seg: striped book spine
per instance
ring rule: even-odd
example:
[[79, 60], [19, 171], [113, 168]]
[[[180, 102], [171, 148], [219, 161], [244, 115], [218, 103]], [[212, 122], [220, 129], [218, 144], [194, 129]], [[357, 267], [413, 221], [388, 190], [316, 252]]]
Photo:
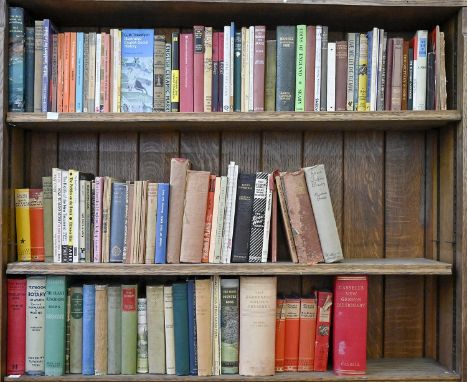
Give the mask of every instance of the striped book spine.
[[253, 204], [250, 239], [248, 262], [252, 262], [257, 263], [261, 262], [262, 258], [263, 241], [266, 205], [268, 185], [268, 173], [262, 172], [257, 172], [256, 175]]

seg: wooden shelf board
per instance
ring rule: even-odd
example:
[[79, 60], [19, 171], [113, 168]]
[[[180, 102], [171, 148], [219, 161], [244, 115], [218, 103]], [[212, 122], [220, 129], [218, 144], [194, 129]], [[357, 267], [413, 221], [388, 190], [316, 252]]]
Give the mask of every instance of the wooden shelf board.
[[167, 264], [157, 265], [153, 264], [85, 263], [73, 264], [39, 263], [20, 262], [7, 264], [7, 274], [11, 275], [18, 274], [69, 275], [100, 275], [104, 276], [143, 275], [149, 276], [154, 275], [168, 276], [175, 275], [329, 275], [352, 274], [387, 275], [450, 275], [452, 271], [450, 264], [423, 258], [415, 258], [399, 259], [394, 258], [390, 259], [348, 259], [341, 263], [331, 264], [305, 265], [289, 263], [239, 264]]
[[272, 112], [250, 113], [60, 113], [57, 120], [48, 118], [46, 113], [7, 113], [7, 122], [13, 126], [34, 130], [47, 131], [100, 131], [133, 130], [137, 131], [158, 130], [197, 130], [201, 131], [210, 130], [224, 130], [229, 131], [250, 130], [328, 130], [332, 129], [343, 130], [355, 130], [378, 129], [394, 130], [411, 129], [424, 129], [444, 126], [461, 120], [461, 113], [456, 110], [444, 111], [358, 112]]
[[181, 381], [192, 381], [196, 382], [207, 381], [264, 381], [293, 381], [297, 382], [308, 381], [421, 381], [459, 381], [461, 376], [449, 371], [436, 362], [430, 359], [418, 358], [413, 359], [379, 359], [369, 360], [367, 374], [364, 376], [351, 376], [341, 377], [335, 376], [331, 371], [325, 372], [279, 373], [273, 376], [265, 377], [248, 377], [237, 375], [225, 375], [214, 377], [182, 376], [148, 374], [126, 375], [89, 376], [79, 375], [70, 375], [55, 377], [49, 377], [45, 376], [39, 377], [35, 376], [5, 377], [4, 381], [33, 382], [57, 382], [61, 381], [65, 382], [104, 381], [114, 382], [133, 381], [172, 381], [176, 382]]

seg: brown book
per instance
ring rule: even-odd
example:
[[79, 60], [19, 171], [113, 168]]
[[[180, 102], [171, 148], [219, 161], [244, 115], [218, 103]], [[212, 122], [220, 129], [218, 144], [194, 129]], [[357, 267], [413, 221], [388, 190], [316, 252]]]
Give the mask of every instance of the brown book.
[[391, 105], [392, 83], [392, 77], [393, 55], [393, 44], [394, 38], [389, 38], [387, 41], [387, 46], [386, 53], [387, 51], [386, 62], [386, 72], [385, 95], [385, 110], [391, 110]]
[[203, 250], [202, 261], [208, 263], [209, 261], [209, 255], [211, 236], [213, 219], [214, 199], [216, 184], [216, 175], [210, 175], [209, 180], [209, 189], [207, 201], [206, 216], [205, 221]]
[[108, 331], [107, 324], [108, 320], [107, 301], [107, 285], [96, 285], [95, 288], [95, 345], [94, 357], [95, 375], [107, 375], [107, 335]]
[[194, 171], [188, 170], [187, 175], [185, 201], [183, 213], [182, 234], [180, 256], [180, 262], [193, 263], [201, 263], [203, 248], [205, 223], [207, 204], [209, 181], [210, 173], [206, 171]]
[[395, 110], [397, 111], [401, 110], [402, 98], [402, 73], [403, 51], [403, 38], [394, 38], [393, 45], [392, 75], [391, 88], [391, 110]]
[[276, 277], [240, 277], [240, 317], [239, 358], [239, 374], [247, 376], [265, 376], [274, 375], [275, 371], [275, 340], [276, 318]]
[[298, 171], [286, 173], [280, 177], [284, 188], [284, 193], [293, 235], [298, 259], [299, 263], [308, 264], [314, 264], [324, 261], [314, 215], [307, 188], [304, 172], [302, 169]]
[[196, 307], [197, 353], [198, 375], [201, 376], [208, 376], [212, 375], [213, 362], [212, 345], [212, 316], [211, 312], [212, 304], [212, 279], [201, 279], [195, 281]]
[[404, 41], [403, 44], [403, 49], [402, 72], [402, 82], [401, 105], [401, 110], [407, 110], [408, 102], [408, 81], [409, 59], [408, 53], [409, 49], [409, 41]]
[[185, 194], [186, 176], [190, 166], [189, 160], [182, 158], [174, 158], [171, 160], [170, 183], [169, 210], [167, 245], [167, 263], [180, 263], [180, 257], [183, 213], [184, 206]]
[[134, 203], [134, 185], [127, 181], [128, 191], [128, 198], [127, 221], [127, 241], [126, 246], [123, 253], [123, 262], [129, 264], [130, 264], [133, 256], [133, 225]]
[[265, 44], [266, 26], [254, 26], [254, 66], [254, 86], [253, 103], [254, 111], [264, 111], [264, 100], [265, 78]]
[[315, 26], [307, 26], [306, 33], [306, 71], [305, 94], [305, 111], [314, 111], [315, 85], [315, 64], [316, 42], [316, 30]]
[[335, 92], [335, 111], [346, 111], [347, 83], [347, 58], [347, 41], [336, 41], [336, 78], [335, 85], [336, 83]]

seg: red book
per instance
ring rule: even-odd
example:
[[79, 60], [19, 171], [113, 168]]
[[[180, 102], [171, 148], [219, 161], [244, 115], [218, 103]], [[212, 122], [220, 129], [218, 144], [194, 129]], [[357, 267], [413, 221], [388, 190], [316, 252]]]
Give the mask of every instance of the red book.
[[44, 237], [43, 210], [43, 193], [42, 189], [29, 189], [29, 205], [30, 227], [31, 253], [31, 261], [36, 262], [45, 262]]
[[219, 32], [218, 36], [219, 56], [219, 74], [218, 87], [219, 85], [218, 92], [218, 112], [222, 112], [223, 102], [223, 87], [224, 65], [224, 32]]
[[306, 71], [305, 94], [305, 111], [314, 111], [315, 83], [315, 62], [316, 40], [316, 30], [315, 26], [307, 26], [306, 33]]
[[194, 26], [194, 39], [193, 78], [193, 112], [204, 112], [204, 26]]
[[25, 373], [25, 336], [26, 314], [26, 278], [19, 278], [17, 279], [7, 279], [7, 318], [7, 354], [6, 375], [21, 375]]
[[209, 263], [209, 253], [211, 233], [213, 215], [214, 199], [215, 190], [216, 182], [216, 175], [210, 175], [209, 181], [209, 185], [207, 205], [205, 222], [204, 239], [202, 257], [201, 261], [204, 263]]
[[290, 297], [286, 299], [286, 312], [285, 335], [284, 364], [284, 371], [297, 371], [298, 369], [299, 336], [300, 320], [300, 303], [301, 299], [297, 297]]
[[326, 371], [327, 368], [328, 358], [329, 341], [331, 317], [331, 310], [333, 302], [333, 292], [318, 291], [318, 303], [317, 314], [316, 333], [314, 359], [314, 371]]
[[275, 371], [280, 372], [284, 371], [284, 362], [285, 340], [285, 327], [286, 309], [285, 298], [277, 298], [276, 315], [276, 322], [275, 345]]
[[194, 69], [193, 62], [194, 58], [193, 51], [193, 33], [185, 33], [180, 35], [180, 108], [180, 112], [194, 112], [194, 94], [193, 83]]
[[317, 293], [313, 292], [312, 296], [301, 298], [300, 320], [299, 339], [298, 371], [313, 371], [314, 362], [315, 342], [316, 319], [317, 311]]
[[255, 26], [254, 33], [254, 94], [253, 99], [254, 107], [254, 111], [264, 111], [265, 67], [265, 44], [266, 26]]
[[69, 63], [70, 71], [69, 84], [70, 82], [69, 89], [69, 112], [75, 112], [76, 88], [76, 60], [77, 36], [76, 32], [70, 32], [70, 59]]
[[334, 286], [333, 351], [333, 368], [336, 375], [364, 375], [366, 372], [366, 350], [368, 303], [368, 281], [366, 276], [339, 276], [335, 278]]

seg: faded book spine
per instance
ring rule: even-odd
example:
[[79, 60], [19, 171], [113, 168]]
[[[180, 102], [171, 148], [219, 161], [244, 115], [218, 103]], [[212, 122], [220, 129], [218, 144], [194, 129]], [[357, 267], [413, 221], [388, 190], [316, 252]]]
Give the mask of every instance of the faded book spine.
[[327, 111], [327, 83], [328, 61], [328, 26], [322, 26], [321, 51], [321, 68], [320, 66], [321, 73], [320, 96], [320, 111]]
[[306, 31], [306, 48], [305, 79], [305, 111], [313, 111], [314, 109], [315, 77], [315, 53], [316, 47], [316, 26], [307, 26]]
[[83, 345], [82, 347], [83, 325], [83, 288], [78, 286], [70, 287], [70, 374], [82, 374], [82, 353]]
[[285, 331], [284, 367], [284, 371], [298, 371], [299, 336], [300, 316], [300, 298], [293, 296], [287, 297], [285, 302], [286, 306]]
[[173, 298], [174, 338], [175, 352], [175, 367], [176, 375], [189, 375], [189, 346], [188, 317], [187, 302], [188, 298], [187, 289], [187, 284], [183, 282], [184, 283], [176, 283], [172, 284]]
[[9, 51], [8, 60], [8, 110], [14, 112], [25, 112], [25, 95], [24, 91], [25, 85], [25, 12], [23, 8], [17, 7], [9, 7], [8, 26], [8, 45]]
[[82, 344], [83, 348], [82, 355], [82, 375], [94, 375], [94, 355], [95, 333], [94, 327], [95, 323], [95, 286], [91, 284], [83, 284], [83, 331]]
[[122, 319], [121, 342], [122, 346], [121, 355], [121, 373], [125, 375], [131, 375], [136, 374], [137, 352], [137, 285], [122, 285], [121, 290], [121, 305]]
[[155, 254], [156, 232], [157, 206], [158, 198], [157, 200], [158, 187], [158, 183], [148, 183], [147, 198], [147, 209], [146, 232], [146, 236], [145, 263], [150, 264], [155, 263]]
[[277, 69], [276, 60], [276, 40], [267, 40], [266, 45], [266, 63], [265, 86], [265, 111], [275, 111], [276, 103], [276, 67]]
[[27, 375], [44, 375], [44, 351], [45, 329], [45, 306], [46, 280], [46, 276], [28, 276], [26, 284], [26, 328], [25, 371]]
[[164, 318], [164, 290], [162, 285], [156, 286], [152, 286], [148, 285], [146, 288], [147, 310], [148, 342], [148, 361], [149, 373], [156, 374], [164, 374], [166, 369], [166, 353], [164, 347], [165, 341]]
[[112, 195], [110, 211], [110, 247], [109, 262], [122, 262], [125, 242], [126, 241], [125, 234], [125, 224], [127, 212], [127, 205], [126, 201], [127, 195], [127, 187], [126, 183], [118, 183], [116, 182], [111, 185], [112, 189]]
[[360, 34], [360, 47], [359, 54], [358, 89], [358, 100], [357, 111], [366, 111], [366, 105], [367, 83], [368, 53], [368, 49], [367, 36], [364, 34]]
[[95, 375], [106, 375], [107, 371], [108, 337], [108, 330], [107, 289], [107, 285], [95, 285], [95, 338], [94, 361]]
[[212, 319], [211, 315], [212, 303], [212, 279], [197, 279], [195, 282], [195, 303], [196, 323], [197, 341], [196, 345], [197, 365], [198, 376], [207, 376], [212, 375], [213, 361], [213, 356]]
[[239, 371], [239, 279], [222, 279], [221, 282], [221, 374], [237, 374]]
[[147, 314], [147, 298], [138, 298], [137, 315], [137, 330], [138, 334], [137, 343], [137, 373], [148, 373], [148, 337]]
[[193, 35], [190, 33], [182, 33], [180, 36], [180, 112], [194, 112], [194, 71], [193, 62], [194, 58], [193, 47]]
[[43, 202], [43, 193], [42, 189], [29, 189], [29, 209], [30, 231], [31, 259], [34, 262], [44, 262], [45, 258], [44, 247], [44, 228], [43, 223], [44, 219]]
[[25, 373], [26, 323], [26, 302], [27, 282], [25, 278], [9, 278], [7, 281], [7, 312], [8, 316], [7, 327], [7, 349], [6, 372], [9, 375], [21, 375]]
[[213, 27], [205, 27], [204, 40], [204, 77], [203, 110], [205, 112], [211, 112], [212, 108], [212, 76], [213, 54]]
[[354, 102], [355, 72], [356, 49], [355, 38], [356, 33], [347, 33], [347, 70], [346, 103], [346, 111], [354, 111]]
[[336, 44], [336, 75], [335, 106], [336, 111], [346, 111], [347, 89], [347, 73], [348, 75], [347, 66], [348, 62], [347, 51], [347, 41], [337, 41]]
[[121, 307], [121, 285], [108, 285], [107, 314], [108, 319], [107, 330], [107, 347], [108, 351], [107, 364], [107, 373], [112, 375], [121, 373], [121, 322], [122, 318]]
[[254, 87], [253, 92], [253, 111], [258, 112], [264, 112], [265, 80], [265, 68], [266, 28], [265, 26], [255, 26], [254, 33], [254, 55], [253, 59], [254, 73], [253, 83]]
[[216, 179], [217, 179], [215, 175], [210, 175], [209, 183], [206, 213], [205, 220], [203, 244], [202, 256], [201, 261], [204, 262], [208, 262], [209, 260], [210, 245], [211, 239], [212, 226], [214, 211], [214, 200], [216, 184]]
[[299, 337], [298, 367], [298, 371], [313, 371], [314, 354], [315, 346], [315, 332], [317, 308], [317, 296], [315, 291], [311, 296], [301, 298], [300, 314]]
[[279, 296], [277, 300], [276, 309], [276, 318], [275, 341], [275, 372], [284, 372], [284, 362], [285, 340], [285, 329], [286, 309], [285, 298], [280, 296]]
[[314, 355], [314, 371], [326, 371], [328, 362], [329, 338], [330, 334], [331, 316], [333, 301], [333, 293], [318, 291], [317, 310], [316, 337]]
[[158, 112], [164, 112], [164, 72], [165, 50], [165, 35], [155, 35], [154, 38], [154, 77], [153, 84], [154, 88], [153, 95], [153, 111]]
[[43, 199], [43, 216], [44, 238], [45, 261], [50, 263], [54, 261], [53, 256], [54, 252], [53, 241], [53, 207], [52, 184], [52, 177], [42, 177]]
[[164, 316], [165, 340], [166, 368], [166, 374], [171, 375], [176, 375], [175, 364], [175, 356], [174, 333], [174, 326], [173, 303], [172, 286], [164, 286]]
[[399, 111], [401, 110], [402, 94], [402, 73], [403, 51], [403, 38], [393, 38], [393, 59], [392, 72], [391, 95], [391, 110]]

